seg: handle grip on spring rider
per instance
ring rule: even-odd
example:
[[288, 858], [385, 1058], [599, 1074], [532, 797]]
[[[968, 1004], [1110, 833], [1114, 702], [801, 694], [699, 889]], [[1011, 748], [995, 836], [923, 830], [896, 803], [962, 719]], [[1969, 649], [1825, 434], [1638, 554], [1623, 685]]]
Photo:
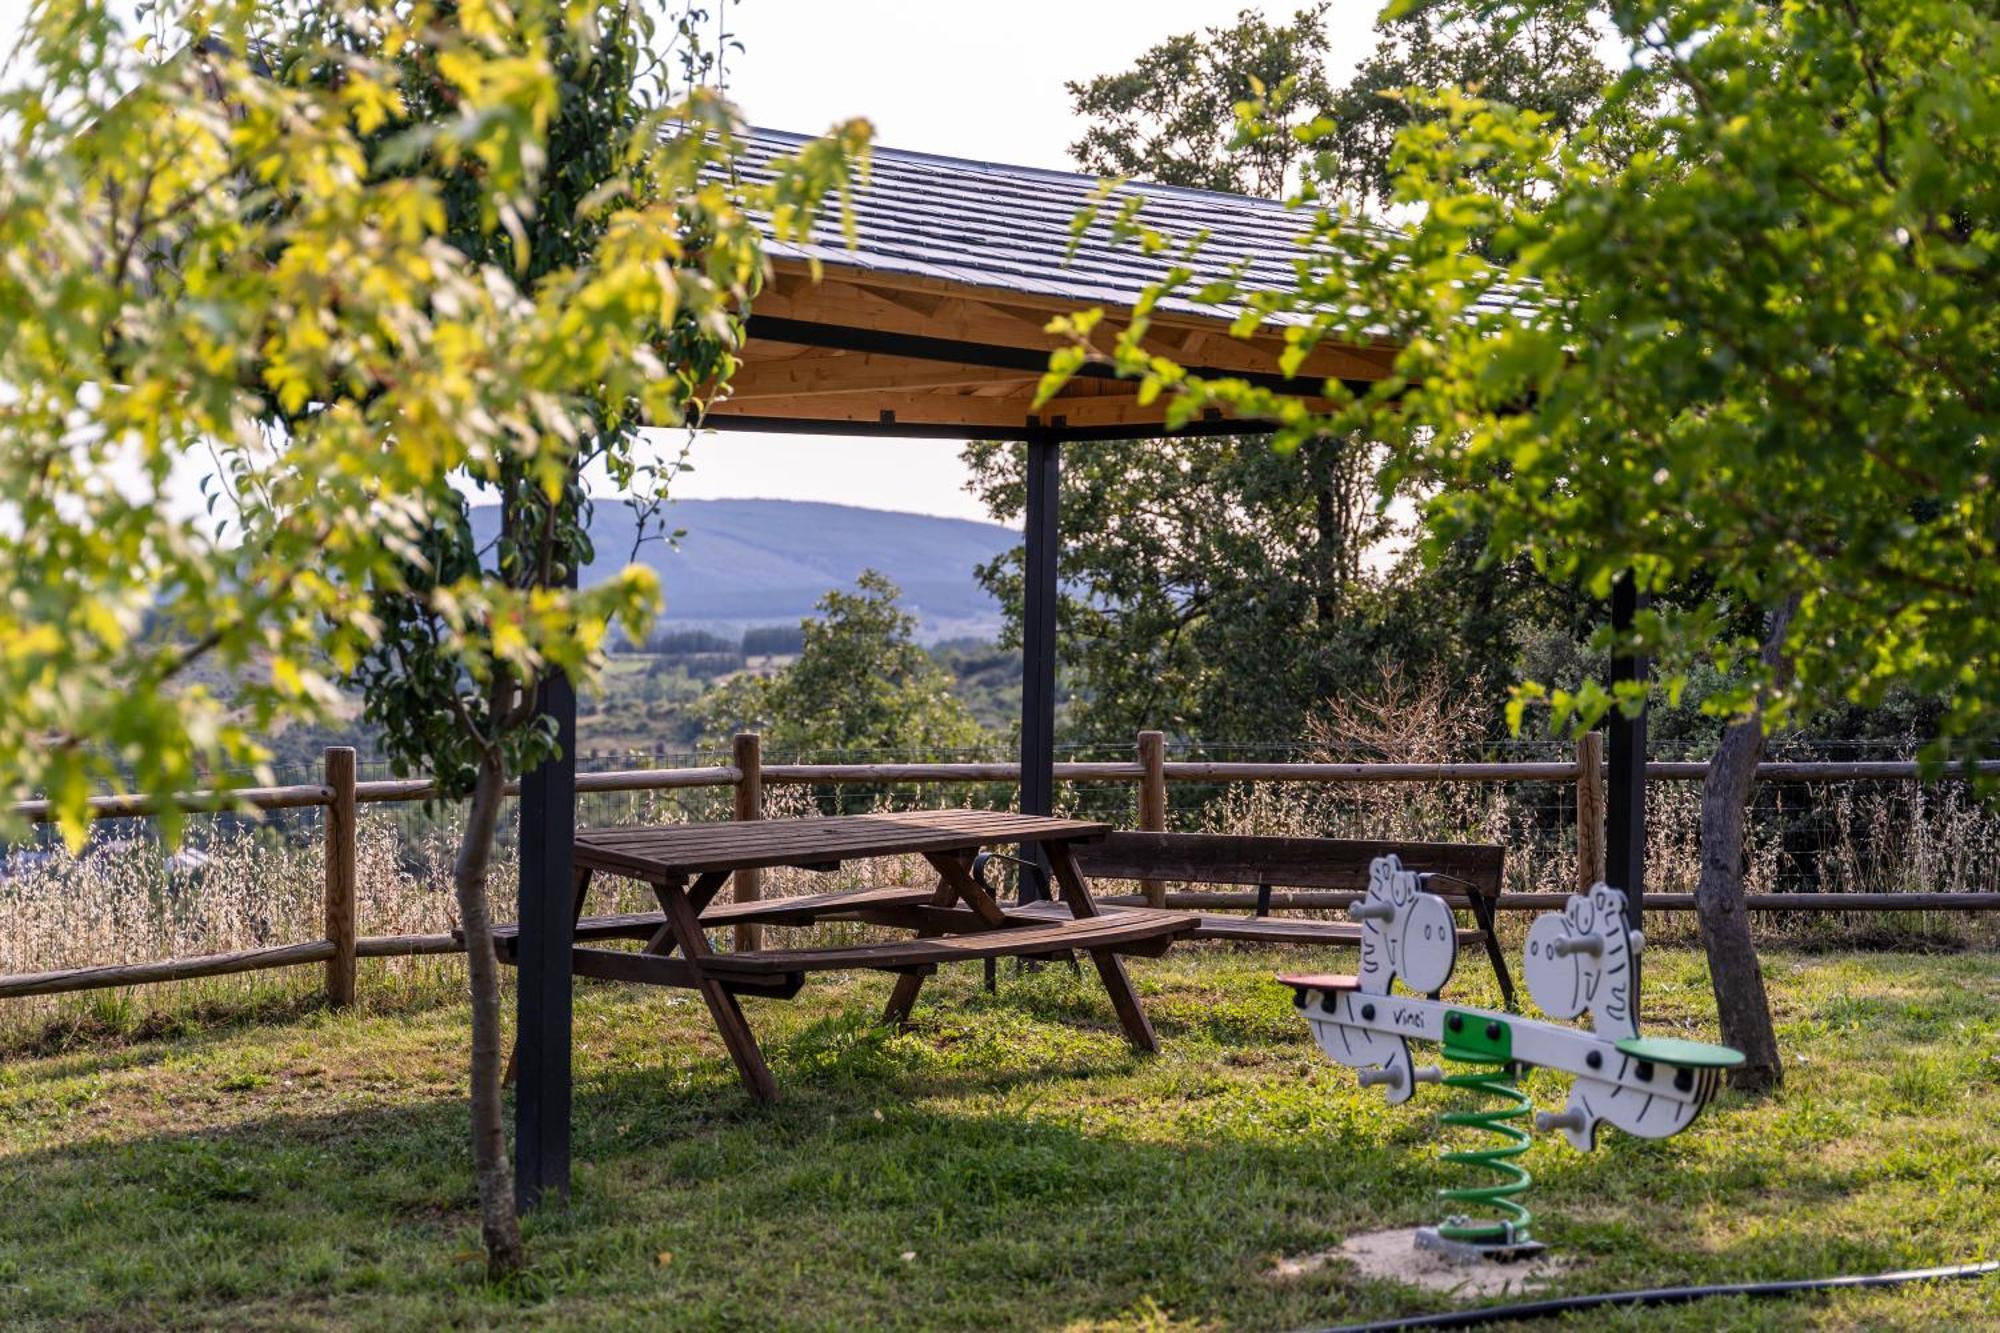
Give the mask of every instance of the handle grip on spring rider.
[[[1400, 1088], [1404, 1075], [1399, 1067], [1391, 1066], [1386, 1068], [1362, 1069], [1356, 1078], [1360, 1087], [1386, 1085], [1392, 1088]], [[1437, 1083], [1443, 1080], [1442, 1068], [1433, 1065], [1414, 1068], [1411, 1072], [1415, 1083]]]

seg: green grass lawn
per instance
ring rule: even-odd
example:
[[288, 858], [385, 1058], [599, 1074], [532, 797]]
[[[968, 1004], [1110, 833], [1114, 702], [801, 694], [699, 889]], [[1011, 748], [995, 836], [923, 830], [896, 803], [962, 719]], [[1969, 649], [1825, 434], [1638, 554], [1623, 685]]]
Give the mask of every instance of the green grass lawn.
[[[0, 1328], [800, 1327], [1271, 1328], [1320, 1325], [1439, 1308], [1439, 1298], [1357, 1278], [1336, 1262], [1287, 1281], [1269, 1275], [1277, 1260], [1325, 1251], [1350, 1233], [1435, 1220], [1438, 1088], [1393, 1111], [1320, 1056], [1272, 971], [1327, 960], [1211, 948], [1133, 967], [1166, 1049], [1154, 1060], [1128, 1055], [1096, 983], [1054, 966], [982, 993], [972, 967], [933, 981], [907, 1034], [872, 1024], [889, 982], [874, 976], [815, 980], [796, 1002], [747, 1001], [787, 1098], [774, 1108], [748, 1102], [691, 997], [586, 983], [580, 995], [575, 1202], [530, 1221], [531, 1273], [503, 1288], [482, 1281], [460, 1098], [465, 1012], [449, 1003], [333, 1016], [298, 1007], [166, 1036], [15, 1052], [0, 1070]], [[1727, 1095], [1678, 1140], [1646, 1144], [1610, 1131], [1592, 1156], [1540, 1139], [1530, 1157], [1538, 1232], [1574, 1261], [1552, 1292], [1861, 1272], [1991, 1257], [2000, 1227], [2000, 957], [1773, 953], [1767, 958], [1790, 1068], [1782, 1095], [1756, 1103]], [[1592, 1317], [1590, 1328], [2000, 1328], [2000, 1280], [1887, 1293]], [[1700, 955], [1666, 948], [1648, 954], [1649, 1029], [1713, 1036]], [[1482, 967], [1467, 958], [1452, 993], [1473, 1003], [1495, 999]], [[1560, 1108], [1561, 1081], [1541, 1073], [1530, 1084], [1544, 1109]]]

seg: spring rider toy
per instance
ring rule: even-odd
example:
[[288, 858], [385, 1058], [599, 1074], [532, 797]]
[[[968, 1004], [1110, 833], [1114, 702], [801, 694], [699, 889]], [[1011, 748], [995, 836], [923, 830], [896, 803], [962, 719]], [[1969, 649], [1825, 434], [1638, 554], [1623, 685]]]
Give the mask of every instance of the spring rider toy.
[[[1535, 1131], [1560, 1130], [1576, 1150], [1591, 1151], [1603, 1123], [1645, 1138], [1665, 1138], [1687, 1127], [1718, 1089], [1723, 1070], [1743, 1062], [1741, 1052], [1709, 1043], [1639, 1036], [1632, 967], [1644, 937], [1628, 925], [1625, 893], [1601, 883], [1534, 921], [1527, 940], [1524, 972], [1530, 994], [1545, 1013], [1566, 1021], [1589, 1011], [1590, 1029], [1449, 1004], [1439, 998], [1457, 962], [1457, 930], [1450, 906], [1392, 854], [1372, 861], [1367, 892], [1349, 911], [1363, 926], [1359, 976], [1282, 975], [1327, 1057], [1359, 1072], [1360, 1085], [1381, 1087], [1391, 1106], [1410, 1100], [1418, 1083], [1435, 1082], [1485, 1095], [1492, 1105], [1442, 1114], [1443, 1123], [1492, 1135], [1498, 1140], [1486, 1148], [1445, 1151], [1441, 1160], [1493, 1173], [1474, 1184], [1440, 1191], [1442, 1198], [1487, 1214], [1456, 1213], [1417, 1234], [1417, 1245], [1466, 1261], [1528, 1258], [1545, 1248], [1530, 1236], [1531, 1213], [1519, 1200], [1533, 1179], [1517, 1162], [1532, 1140], [1523, 1122], [1534, 1108], [1517, 1081], [1523, 1066], [1543, 1066], [1575, 1076], [1565, 1110], [1533, 1115]], [[1438, 1042], [1441, 1058], [1456, 1071], [1413, 1064], [1410, 1041]], [[1391, 993], [1396, 980], [1418, 994]]]

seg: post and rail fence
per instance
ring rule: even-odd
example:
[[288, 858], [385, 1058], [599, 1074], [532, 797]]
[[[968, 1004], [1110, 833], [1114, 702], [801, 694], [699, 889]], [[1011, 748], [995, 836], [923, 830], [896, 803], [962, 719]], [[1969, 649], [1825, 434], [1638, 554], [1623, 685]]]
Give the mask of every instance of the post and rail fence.
[[[357, 924], [357, 830], [359, 805], [436, 799], [437, 788], [422, 778], [357, 782], [355, 750], [335, 746], [324, 750], [320, 783], [190, 793], [170, 799], [185, 812], [325, 809], [324, 939], [194, 957], [0, 976], [0, 1000], [323, 963], [327, 1002], [338, 1009], [355, 1002], [358, 959], [461, 953], [462, 945], [450, 934], [360, 936]], [[1518, 762], [1352, 763], [1168, 761], [1163, 733], [1142, 731], [1132, 761], [1058, 762], [1053, 776], [1061, 783], [1137, 784], [1136, 825], [1142, 832], [1166, 830], [1169, 783], [1465, 784], [1543, 782], [1573, 785], [1576, 799], [1576, 885], [1586, 889], [1604, 875], [1606, 794], [1603, 736], [1595, 731], [1579, 738], [1572, 760]], [[733, 787], [735, 820], [762, 819], [767, 787], [923, 783], [1018, 783], [1020, 766], [1011, 762], [765, 764], [757, 734], [735, 736], [730, 764], [578, 773], [578, 794]], [[1866, 912], [2000, 910], [2000, 892], [1795, 893], [1747, 894], [1749, 910]], [[1906, 761], [1774, 761], [1758, 765], [1758, 782], [1799, 783], [1920, 779], [1919, 765]], [[1147, 905], [1207, 910], [1257, 907], [1255, 892], [1177, 892], [1150, 880], [1139, 887]], [[144, 817], [158, 812], [162, 804], [140, 796], [108, 795], [89, 802], [95, 819]], [[1300, 891], [1271, 895], [1269, 908], [1337, 910], [1355, 897], [1350, 893]], [[1698, 781], [1707, 775], [1706, 762], [1652, 761], [1645, 766], [1648, 781]], [[1497, 900], [1502, 909], [1545, 910], [1565, 900], [1560, 892], [1513, 892]], [[1647, 893], [1648, 911], [1691, 911], [1692, 893]], [[15, 802], [12, 813], [35, 823], [54, 818], [49, 801]], [[758, 871], [735, 876], [738, 900], [756, 900], [762, 887]], [[736, 948], [758, 948], [758, 927], [737, 926]], [[1980, 773], [2000, 775], [2000, 763], [1981, 763]]]

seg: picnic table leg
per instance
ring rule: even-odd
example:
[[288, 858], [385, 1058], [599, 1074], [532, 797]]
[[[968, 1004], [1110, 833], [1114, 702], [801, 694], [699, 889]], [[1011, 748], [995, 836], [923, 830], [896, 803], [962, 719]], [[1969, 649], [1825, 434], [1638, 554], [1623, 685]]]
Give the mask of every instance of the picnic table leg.
[[[778, 1089], [735, 996], [713, 979], [703, 978], [695, 986], [709, 1009], [747, 1091], [760, 1100], [776, 1101]], [[686, 961], [699, 973], [702, 960], [712, 955], [700, 925], [698, 911], [679, 883], [671, 882], [654, 886], [674, 943], [678, 944]], [[694, 892], [699, 895], [708, 876], [696, 883]]]
[[[898, 975], [883, 1014], [883, 1023], [888, 1026], [900, 1028], [908, 1024], [926, 975], [920, 971], [908, 971]], [[939, 883], [927, 905], [947, 909], [956, 902], [957, 892], [949, 877], [940, 872]], [[935, 928], [925, 927], [916, 932], [918, 938], [934, 937], [943, 932]]]
[[[666, 912], [665, 901], [661, 894], [670, 885], [677, 888], [685, 884], [684, 878], [647, 880], [661, 904], [665, 920], [640, 952], [669, 957], [678, 943], [672, 919]], [[728, 872], [708, 872], [698, 877], [692, 886], [686, 889], [686, 898], [697, 919], [731, 877]]]
[[[926, 853], [923, 858], [938, 875], [938, 891], [930, 896], [930, 907], [948, 907], [962, 898], [984, 929], [998, 931], [1012, 925], [986, 888], [973, 874], [965, 853]], [[910, 1011], [916, 1008], [916, 996], [924, 987], [924, 978], [929, 973], [904, 973], [888, 996], [888, 1005], [882, 1009], [882, 1022], [899, 1028], [910, 1021]], [[926, 926], [915, 934], [920, 939], [933, 939], [945, 932]], [[986, 959], [987, 990], [992, 989], [992, 959]]]
[[908, 971], [898, 975], [890, 997], [885, 1007], [882, 1022], [887, 1026], [901, 1028], [908, 1024], [924, 980], [924, 974], [916, 971]]
[[[1158, 1040], [1141, 1006], [1121, 958], [1110, 950], [1090, 949], [1090, 954], [1130, 1044], [1137, 1050], [1146, 1053], [1158, 1053]], [[1051, 868], [1074, 919], [1098, 916], [1100, 911], [1090, 894], [1087, 883], [1075, 861], [1071, 847], [1065, 841], [1044, 844]]]
[[1476, 924], [1485, 936], [1484, 947], [1501, 990], [1505, 1007], [1511, 1011], [1517, 1007], [1514, 986], [1498, 936], [1493, 902], [1475, 889], [1469, 894], [1469, 905]]
[[941, 878], [978, 918], [981, 926], [987, 929], [1005, 929], [1011, 924], [1004, 911], [992, 897], [990, 891], [973, 876], [961, 857], [931, 853], [927, 858]]

